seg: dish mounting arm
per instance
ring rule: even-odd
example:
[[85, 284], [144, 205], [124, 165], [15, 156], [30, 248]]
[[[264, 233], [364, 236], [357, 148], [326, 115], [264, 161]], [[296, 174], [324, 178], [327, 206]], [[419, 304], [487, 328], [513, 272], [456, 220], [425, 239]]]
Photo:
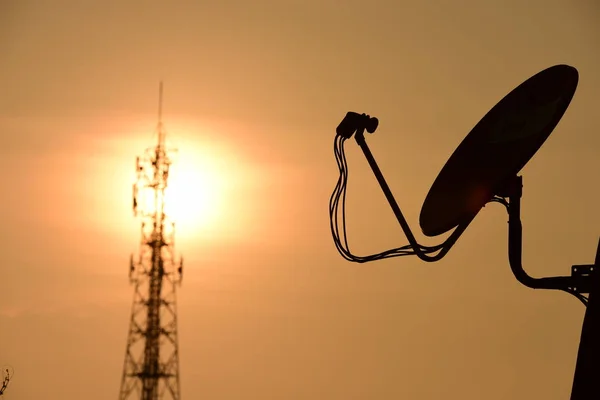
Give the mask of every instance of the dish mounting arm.
[[428, 262], [433, 262], [441, 260], [450, 250], [467, 227], [469, 221], [465, 224], [458, 226], [446, 240], [443, 244], [434, 247], [441, 249], [436, 255], [430, 256], [422, 250], [432, 250], [433, 248], [420, 245], [413, 234], [394, 197], [375, 159], [366, 142], [364, 133], [365, 127], [360, 127], [355, 134], [355, 140], [363, 152], [379, 184], [401, 227], [416, 255], [422, 260]]
[[522, 226], [520, 214], [522, 190], [522, 176], [515, 176], [506, 182], [499, 192], [499, 197], [508, 197], [508, 204], [505, 204], [507, 208], [509, 218], [508, 223], [508, 256], [511, 269], [516, 279], [522, 284], [533, 289], [545, 289], [564, 290], [573, 286], [573, 278], [569, 276], [563, 276], [539, 278], [531, 277], [524, 269], [522, 263]]
[[585, 293], [590, 293], [590, 287], [591, 281], [589, 278], [594, 266], [592, 265], [576, 265], [572, 266], [572, 272], [571, 276], [560, 276], [539, 278], [535, 278], [529, 275], [524, 269], [522, 263], [522, 230], [521, 215], [522, 176], [515, 176], [511, 178], [498, 190], [497, 197], [508, 198], [508, 202], [501, 202], [506, 206], [509, 218], [508, 223], [508, 256], [511, 269], [516, 279], [522, 284], [530, 288], [535, 289], [562, 290], [570, 292]]

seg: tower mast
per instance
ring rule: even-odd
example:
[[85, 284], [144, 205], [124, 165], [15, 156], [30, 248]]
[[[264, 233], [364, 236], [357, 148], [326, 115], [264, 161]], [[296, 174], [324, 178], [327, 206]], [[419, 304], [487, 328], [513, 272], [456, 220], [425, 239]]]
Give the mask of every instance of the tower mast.
[[183, 264], [182, 258], [175, 255], [174, 248], [174, 224], [165, 213], [165, 192], [167, 188], [169, 170], [171, 163], [170, 153], [175, 150], [167, 150], [165, 143], [166, 133], [163, 126], [162, 111], [163, 85], [160, 81], [159, 90], [158, 121], [157, 128], [158, 142], [155, 147], [147, 149], [142, 157], [137, 157], [136, 162], [137, 181], [133, 186], [133, 211], [141, 220], [141, 240], [139, 254], [135, 257], [131, 255], [129, 276], [131, 282], [135, 287], [119, 399], [154, 400], [165, 399], [180, 400], [179, 362], [177, 326], [176, 286], [181, 284]]

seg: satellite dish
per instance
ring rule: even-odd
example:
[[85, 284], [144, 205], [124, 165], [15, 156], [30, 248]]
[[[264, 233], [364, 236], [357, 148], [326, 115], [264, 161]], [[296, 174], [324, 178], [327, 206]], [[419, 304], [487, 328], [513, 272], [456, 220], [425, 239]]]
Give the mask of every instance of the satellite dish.
[[449, 159], [434, 182], [424, 202], [420, 216], [420, 225], [424, 234], [431, 237], [442, 234], [460, 225], [468, 225], [486, 203], [490, 201], [504, 181], [517, 174], [536, 153], [557, 125], [571, 102], [578, 83], [578, 73], [575, 68], [567, 65], [556, 65], [542, 71], [528, 79], [508, 94], [487, 113], [465, 138]]
[[[573, 98], [578, 82], [578, 73], [575, 68], [565, 65], [557, 65], [544, 70], [525, 81], [494, 106], [472, 130], [454, 152], [434, 182], [424, 202], [420, 217], [420, 224], [425, 236], [436, 236], [456, 228], [439, 246], [421, 246], [412, 233], [365, 139], [365, 131], [373, 134], [378, 125], [378, 120], [368, 115], [349, 112], [338, 127], [334, 141], [334, 151], [340, 174], [330, 201], [330, 225], [337, 250], [347, 260], [361, 263], [392, 257], [416, 255], [423, 261], [434, 262], [445, 256], [482, 207], [490, 201], [505, 205], [508, 216], [508, 260], [515, 278], [526, 287], [536, 289], [561, 290], [574, 296], [586, 306], [571, 396], [572, 400], [599, 399], [600, 346], [598, 340], [600, 336], [600, 241], [594, 265], [572, 265], [571, 276], [531, 277], [524, 269], [522, 263], [522, 230], [521, 215], [522, 177], [517, 174], [535, 154], [558, 124]], [[361, 149], [410, 244], [367, 256], [356, 256], [350, 251], [346, 237], [345, 214], [345, 202], [348, 171], [343, 143], [353, 136]], [[341, 208], [341, 222], [337, 216]]]

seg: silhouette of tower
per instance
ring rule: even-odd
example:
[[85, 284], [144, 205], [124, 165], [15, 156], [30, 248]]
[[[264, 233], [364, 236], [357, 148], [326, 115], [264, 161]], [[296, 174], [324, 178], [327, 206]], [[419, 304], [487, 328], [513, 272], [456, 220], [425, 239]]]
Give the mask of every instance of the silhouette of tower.
[[133, 187], [133, 205], [134, 215], [141, 217], [141, 232], [142, 236], [139, 253], [136, 257], [131, 256], [129, 277], [135, 287], [120, 391], [119, 400], [133, 399], [148, 400], [169, 399], [180, 400], [180, 392], [176, 297], [176, 286], [181, 284], [183, 265], [182, 257], [176, 257], [174, 250], [174, 222], [169, 219], [165, 212], [165, 196], [171, 160], [170, 155], [174, 150], [167, 149], [165, 143], [166, 134], [162, 122], [162, 81], [159, 87], [159, 103], [157, 133], [159, 141], [155, 147], [147, 149], [143, 156], [136, 159], [137, 180]]

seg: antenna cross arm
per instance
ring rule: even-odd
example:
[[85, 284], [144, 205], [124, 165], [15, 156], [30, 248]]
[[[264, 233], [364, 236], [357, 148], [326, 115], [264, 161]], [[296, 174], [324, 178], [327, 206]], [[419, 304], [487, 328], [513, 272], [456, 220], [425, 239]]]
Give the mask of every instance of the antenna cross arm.
[[[433, 247], [423, 246], [418, 243], [401, 211], [399, 206], [394, 197], [366, 142], [364, 134], [365, 128], [361, 127], [355, 132], [355, 140], [362, 150], [381, 188], [413, 250], [420, 259], [427, 262], [433, 262], [441, 260], [449, 251], [467, 227], [468, 223], [457, 227], [447, 239], [444, 243]], [[434, 257], [427, 254], [440, 250]]]

